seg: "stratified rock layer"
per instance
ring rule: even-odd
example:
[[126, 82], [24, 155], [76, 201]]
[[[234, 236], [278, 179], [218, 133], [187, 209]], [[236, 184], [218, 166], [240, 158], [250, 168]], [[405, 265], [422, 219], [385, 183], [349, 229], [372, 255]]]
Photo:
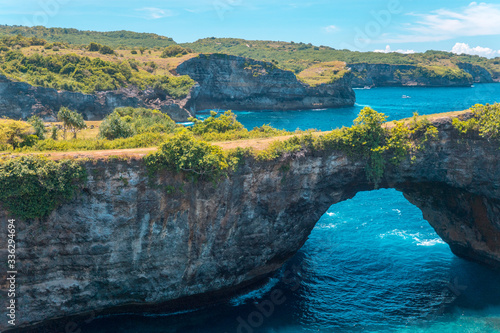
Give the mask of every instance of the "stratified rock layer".
[[330, 84], [323, 84], [313, 87], [298, 81], [297, 77], [290, 71], [279, 69], [271, 63], [263, 62], [241, 57], [218, 54], [202, 55], [188, 60], [178, 66], [176, 72], [182, 75], [188, 75], [199, 84], [192, 93], [192, 97], [186, 105], [191, 111], [211, 109], [254, 110], [287, 110], [325, 108], [335, 108], [354, 105], [355, 95], [350, 83], [350, 74]]
[[[305, 152], [281, 161], [259, 162], [249, 159], [236, 171], [216, 185], [210, 182], [184, 182], [181, 176], [167, 173], [158, 177], [152, 187], [142, 160], [123, 161], [87, 162], [89, 180], [84, 191], [71, 202], [60, 207], [47, 218], [40, 221], [17, 221], [18, 281], [18, 326], [29, 325], [50, 319], [127, 305], [176, 304], [185, 296], [201, 296], [222, 290], [228, 294], [249, 283], [265, 277], [274, 272], [304, 244], [315, 224], [331, 205], [354, 196], [359, 191], [372, 190], [374, 185], [367, 181], [363, 161], [352, 160], [340, 152], [309, 153]], [[495, 267], [500, 267], [500, 152], [497, 142], [491, 142], [477, 135], [461, 136], [453, 129], [450, 118], [441, 118], [437, 124], [440, 138], [410, 160], [387, 169], [380, 186], [401, 190], [409, 200], [422, 209], [424, 216], [457, 255]], [[0, 208], [0, 230], [6, 230], [7, 218], [16, 218]], [[6, 232], [0, 235], [1, 262], [6, 262]], [[4, 284], [1, 289], [3, 302], [6, 289]], [[7, 329], [3, 320], [0, 329]]]

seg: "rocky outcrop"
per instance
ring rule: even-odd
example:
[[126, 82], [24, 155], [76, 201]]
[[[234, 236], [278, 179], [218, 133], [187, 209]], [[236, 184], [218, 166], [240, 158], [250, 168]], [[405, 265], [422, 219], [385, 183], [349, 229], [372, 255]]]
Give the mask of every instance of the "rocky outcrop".
[[437, 75], [423, 66], [411, 65], [372, 64], [364, 63], [346, 64], [353, 74], [352, 86], [356, 88], [369, 87], [404, 86], [441, 87], [455, 87], [470, 86], [473, 82], [472, 76], [464, 71], [455, 75]]
[[15, 119], [26, 119], [35, 114], [48, 121], [55, 121], [57, 113], [62, 106], [75, 110], [82, 114], [86, 120], [101, 120], [117, 107], [144, 107], [158, 109], [167, 114], [175, 121], [179, 122], [186, 121], [192, 115], [183, 107], [189, 97], [181, 101], [174, 100], [161, 91], [150, 89], [142, 91], [134, 87], [125, 88], [115, 91], [98, 92], [94, 94], [85, 94], [76, 92], [58, 91], [54, 89], [34, 86], [27, 83], [13, 81], [0, 74], [0, 116]]
[[[89, 180], [83, 192], [71, 202], [60, 207], [43, 221], [16, 221], [18, 266], [17, 285], [18, 327], [52, 319], [95, 311], [134, 311], [162, 303], [173, 308], [204, 301], [213, 302], [273, 273], [304, 244], [315, 224], [331, 205], [354, 196], [359, 191], [371, 190], [375, 187], [366, 178], [365, 163], [338, 152], [309, 153], [303, 152], [279, 161], [261, 162], [249, 159], [236, 171], [216, 185], [211, 182], [184, 182], [180, 175], [164, 173], [155, 180], [152, 187], [142, 160], [97, 162], [87, 162]], [[498, 143], [472, 134], [464, 138], [455, 131], [449, 118], [436, 120], [440, 137], [412, 159], [387, 169], [380, 185], [401, 190], [409, 200], [422, 209], [424, 216], [457, 255], [500, 268], [500, 176]], [[6, 232], [0, 234], [1, 262], [6, 262]], [[6, 230], [7, 218], [16, 218], [0, 208], [0, 229]], [[71, 321], [84, 324], [76, 319], [58, 321], [64, 326]], [[5, 299], [6, 285], [2, 285], [2, 303]], [[6, 322], [1, 320], [0, 329], [7, 329]]]
[[188, 60], [178, 66], [176, 72], [182, 75], [188, 75], [199, 84], [192, 93], [192, 97], [186, 105], [191, 111], [210, 109], [255, 110], [287, 110], [325, 108], [334, 108], [354, 105], [355, 95], [350, 84], [350, 74], [332, 84], [324, 84], [312, 87], [299, 81], [293, 72], [277, 68], [274, 64], [241, 57], [218, 54], [202, 55]]
[[475, 83], [491, 83], [495, 82], [490, 72], [484, 68], [478, 65], [474, 65], [469, 63], [458, 62], [457, 65], [458, 67], [471, 75], [472, 75], [474, 84]]

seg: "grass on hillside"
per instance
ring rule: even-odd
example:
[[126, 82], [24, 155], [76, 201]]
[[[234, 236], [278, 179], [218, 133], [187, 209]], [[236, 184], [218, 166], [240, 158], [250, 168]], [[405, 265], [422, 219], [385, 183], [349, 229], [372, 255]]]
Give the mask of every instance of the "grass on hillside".
[[330, 61], [332, 62], [327, 62], [316, 64], [304, 70], [297, 75], [297, 78], [303, 82], [308, 84], [312, 86], [316, 86], [321, 84], [325, 84], [332, 83], [337, 80], [343, 77], [348, 71], [344, 62], [338, 61]]

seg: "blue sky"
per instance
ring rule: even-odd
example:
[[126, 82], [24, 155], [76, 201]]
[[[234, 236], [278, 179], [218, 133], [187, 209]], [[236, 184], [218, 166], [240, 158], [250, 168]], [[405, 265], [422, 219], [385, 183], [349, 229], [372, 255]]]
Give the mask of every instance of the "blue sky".
[[257, 0], [170, 0], [161, 1], [101, 0], [24, 0], [20, 1], [0, 0], [0, 24], [43, 25], [50, 27], [71, 27], [84, 30], [130, 30], [140, 32], [152, 32], [171, 37], [178, 42], [187, 42], [206, 37], [228, 37], [303, 42], [362, 51], [393, 51], [408, 52], [432, 49], [477, 54], [491, 57], [500, 55], [500, 1], [476, 2], [457, 0], [322, 0], [305, 1]]

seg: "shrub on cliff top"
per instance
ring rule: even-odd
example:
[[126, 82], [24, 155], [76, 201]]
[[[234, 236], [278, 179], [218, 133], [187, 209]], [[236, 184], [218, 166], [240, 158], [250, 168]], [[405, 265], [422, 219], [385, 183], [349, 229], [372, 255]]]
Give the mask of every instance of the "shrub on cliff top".
[[243, 130], [244, 126], [236, 120], [236, 115], [230, 111], [227, 111], [222, 114], [218, 115], [217, 111], [211, 111], [209, 117], [202, 121], [198, 119], [194, 118], [189, 118], [190, 121], [194, 122], [194, 124], [191, 128], [192, 132], [197, 135], [202, 135], [206, 133], [212, 132], [219, 133], [224, 133], [230, 131], [236, 131]]
[[415, 116], [414, 121], [409, 123], [400, 122], [391, 127], [383, 126], [387, 117], [383, 113], [379, 113], [366, 106], [355, 120], [352, 127], [335, 130], [328, 134], [314, 138], [311, 134], [293, 137], [285, 141], [275, 141], [265, 150], [258, 153], [257, 158], [261, 160], [272, 160], [278, 158], [300, 155], [308, 151], [319, 151], [338, 150], [353, 158], [360, 158], [366, 160], [366, 177], [377, 186], [382, 178], [388, 160], [397, 165], [407, 158], [414, 151], [422, 149], [427, 142], [437, 137], [437, 129], [426, 119], [419, 119]]
[[145, 157], [145, 161], [147, 166], [152, 173], [165, 169], [186, 174], [189, 178], [193, 179], [216, 180], [226, 173], [230, 164], [227, 156], [221, 147], [212, 145], [204, 141], [198, 140], [188, 130], [183, 130], [175, 135], [160, 146], [159, 150]]
[[492, 139], [500, 139], [500, 103], [496, 103], [492, 105], [488, 104], [485, 105], [477, 104], [469, 109], [473, 112], [473, 117], [466, 121], [462, 121], [457, 118], [453, 119], [453, 126], [462, 133], [466, 134], [470, 131], [477, 131], [481, 136]]
[[58, 162], [35, 156], [24, 156], [6, 160], [0, 164], [0, 201], [5, 208], [18, 217], [26, 219], [38, 218], [46, 216], [62, 203], [70, 199], [74, 196], [76, 189], [86, 180], [86, 170], [79, 164], [73, 161], [64, 161]]

